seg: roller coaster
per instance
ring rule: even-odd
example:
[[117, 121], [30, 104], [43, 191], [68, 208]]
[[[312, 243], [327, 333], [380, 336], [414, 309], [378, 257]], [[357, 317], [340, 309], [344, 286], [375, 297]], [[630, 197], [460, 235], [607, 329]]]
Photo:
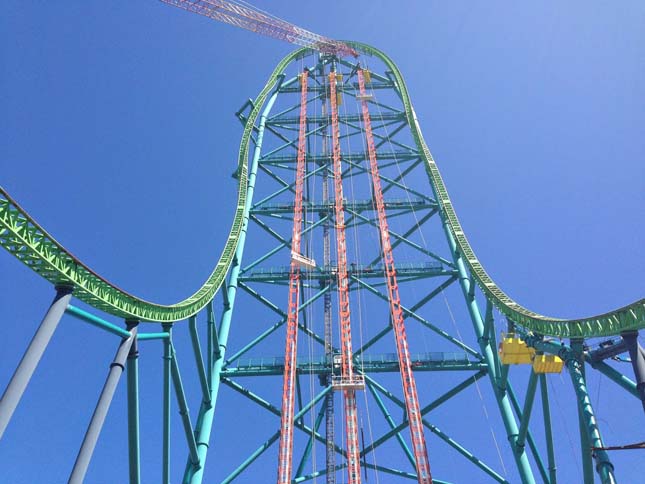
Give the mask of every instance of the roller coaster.
[[[313, 34], [300, 43], [304, 45], [281, 60], [258, 95], [236, 113], [244, 127], [234, 176], [238, 187], [228, 238], [209, 277], [192, 296], [170, 305], [154, 303], [121, 289], [77, 258], [42, 227], [6, 190], [0, 188], [0, 246], [54, 287], [57, 294], [0, 401], [0, 438], [64, 313], [119, 337], [118, 348], [68, 481], [83, 482], [121, 373], [127, 373], [129, 483], [149, 482], [141, 463], [140, 447], [149, 441], [139, 430], [138, 361], [141, 341], [160, 340], [163, 346], [162, 426], [159, 434], [162, 483], [176, 482], [171, 466], [172, 392], [176, 399], [187, 457], [182, 466], [182, 482], [275, 482], [275, 472], [257, 471], [257, 466], [277, 468], [277, 482], [395, 482], [411, 480], [421, 484], [462, 482], [458, 469], [448, 470], [440, 457], [449, 448], [481, 472], [481, 482], [557, 483], [556, 456], [549, 406], [548, 377], [567, 369], [578, 405], [581, 461], [585, 482], [615, 483], [618, 475], [604, 443], [586, 383], [586, 371], [599, 371], [645, 407], [645, 353], [638, 343], [638, 331], [645, 326], [645, 298], [603, 314], [567, 319], [545, 316], [523, 307], [498, 287], [477, 258], [460, 223], [436, 163], [424, 139], [404, 79], [396, 64], [384, 52], [363, 43], [332, 41]], [[460, 442], [441, 429], [450, 421], [449, 401], [468, 388], [479, 388], [479, 379], [486, 379], [506, 437], [504, 456], [516, 465], [510, 476], [475, 454], [480, 440]], [[235, 457], [239, 462], [219, 461], [212, 434], [218, 426], [218, 410], [228, 405], [219, 388], [226, 387], [281, 423], [266, 440], [250, 435], [259, 447]], [[191, 342], [198, 402], [191, 402], [181, 376], [176, 340], [182, 334]], [[445, 299], [449, 316], [456, 314], [462, 329], [437, 323], [437, 305]], [[605, 361], [629, 353], [634, 381]], [[218, 12], [219, 2], [170, 2], [201, 14], [195, 5]], [[366, 441], [363, 420], [383, 416]], [[512, 388], [512, 377], [527, 389], [523, 406]], [[533, 408], [539, 386], [542, 405], [540, 422]], [[242, 299], [258, 305], [254, 313], [239, 305]], [[216, 301], [221, 300], [221, 316], [216, 323]], [[469, 319], [472, 335], [461, 336]], [[240, 381], [259, 381], [257, 389]], [[276, 377], [284, 379], [279, 392]]]

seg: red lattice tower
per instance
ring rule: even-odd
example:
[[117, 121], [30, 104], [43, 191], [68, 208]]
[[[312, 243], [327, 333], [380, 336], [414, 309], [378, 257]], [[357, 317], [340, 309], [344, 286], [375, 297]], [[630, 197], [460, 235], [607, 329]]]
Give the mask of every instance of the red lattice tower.
[[308, 73], [306, 70], [300, 75], [301, 95], [295, 193], [292, 241], [292, 258], [290, 266], [289, 295], [285, 350], [285, 356], [279, 450], [278, 473], [277, 484], [290, 484], [292, 472], [293, 436], [293, 423], [295, 411], [295, 383], [296, 371], [298, 319], [300, 290], [300, 263], [298, 259], [300, 254], [303, 217], [303, 192], [305, 173], [306, 141], [306, 122]]
[[347, 269], [347, 258], [343, 196], [340, 138], [338, 116], [337, 90], [336, 86], [337, 74], [332, 71], [329, 75], [332, 130], [332, 151], [335, 197], [335, 220], [338, 258], [337, 277], [339, 304], [339, 314], [341, 333], [341, 354], [342, 358], [341, 375], [338, 387], [342, 389], [344, 397], [346, 428], [346, 446], [348, 469], [348, 484], [357, 484], [361, 483], [357, 410], [355, 390], [361, 387], [362, 378], [356, 378], [353, 373], [350, 309], [349, 302], [349, 281]]
[[357, 74], [358, 78], [362, 111], [368, 150], [373, 191], [378, 217], [383, 262], [385, 268], [391, 316], [396, 342], [398, 358], [410, 431], [417, 471], [418, 480], [419, 484], [432, 484], [432, 479], [423, 428], [422, 415], [420, 409], [415, 381], [411, 364], [406, 333], [397, 280], [396, 271], [382, 191], [370, 118], [363, 71], [359, 69]]

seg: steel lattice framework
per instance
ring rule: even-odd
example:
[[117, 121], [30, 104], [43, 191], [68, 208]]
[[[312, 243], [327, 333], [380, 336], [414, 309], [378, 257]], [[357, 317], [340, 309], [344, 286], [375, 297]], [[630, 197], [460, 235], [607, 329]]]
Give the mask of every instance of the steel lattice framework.
[[[498, 353], [498, 335], [505, 330], [530, 358], [559, 356], [569, 373], [577, 401], [585, 483], [593, 481], [593, 465], [601, 483], [617, 482], [587, 390], [586, 368], [601, 372], [645, 405], [645, 358], [636, 338], [645, 325], [645, 299], [603, 315], [570, 320], [544, 316], [524, 308], [499, 289], [479, 263], [461, 227], [436, 164], [424, 140], [403, 77], [394, 62], [382, 52], [365, 44], [349, 42], [322, 49], [301, 48], [280, 61], [260, 94], [237, 113], [244, 127], [235, 176], [239, 185], [231, 231], [218, 263], [197, 293], [171, 306], [151, 303], [126, 292], [99, 276], [64, 248], [0, 188], [0, 245], [56, 288], [56, 296], [0, 403], [0, 437], [64, 312], [120, 337], [116, 353], [69, 481], [82, 482], [121, 372], [127, 370], [129, 482], [147, 482], [138, 453], [146, 441], [139, 436], [138, 360], [143, 340], [163, 341], [161, 459], [163, 484], [178, 480], [171, 467], [171, 408], [178, 407], [187, 456], [181, 482], [254, 482], [251, 471], [262, 463], [262, 478], [271, 483], [276, 473], [263, 466], [276, 466], [278, 484], [316, 480], [366, 482], [370, 473], [386, 476], [387, 482], [443, 483], [456, 478], [440, 458], [445, 451], [456, 452], [491, 482], [556, 483], [557, 477], [546, 373], [517, 370]], [[510, 477], [501, 470], [475, 435], [458, 440], [444, 418], [451, 404], [485, 378], [489, 381], [488, 397], [495, 406], [506, 437], [505, 457], [516, 465]], [[254, 447], [235, 462], [207, 459], [208, 449], [218, 449], [214, 428], [226, 429], [227, 411], [235, 417], [245, 406], [268, 421], [243, 440]], [[192, 402], [182, 380], [177, 343], [183, 332], [191, 344], [199, 401]], [[635, 382], [604, 360], [629, 351], [636, 377]], [[169, 2], [212, 17], [228, 2]], [[70, 304], [73, 296], [108, 316], [96, 315]], [[513, 387], [518, 381], [526, 390], [522, 406]], [[612, 337], [612, 345], [593, 346], [597, 337]], [[539, 419], [533, 409], [538, 390], [542, 406]], [[216, 303], [221, 302], [221, 317], [216, 324]], [[359, 53], [358, 60], [342, 58], [347, 53]], [[224, 403], [235, 396], [245, 404]], [[443, 321], [456, 314], [454, 327]], [[122, 319], [123, 326], [108, 320], [110, 316]], [[253, 16], [244, 10], [227, 14]]]

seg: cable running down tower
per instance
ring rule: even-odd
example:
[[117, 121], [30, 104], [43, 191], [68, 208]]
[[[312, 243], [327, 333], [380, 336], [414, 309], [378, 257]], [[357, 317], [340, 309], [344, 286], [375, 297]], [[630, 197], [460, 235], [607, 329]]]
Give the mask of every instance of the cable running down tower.
[[333, 71], [329, 75], [330, 98], [332, 125], [332, 151], [335, 198], [334, 204], [338, 259], [337, 278], [341, 340], [341, 377], [332, 377], [333, 387], [343, 390], [346, 426], [346, 446], [349, 484], [360, 484], [361, 480], [360, 471], [357, 408], [355, 390], [364, 388], [364, 380], [362, 375], [355, 375], [353, 367], [353, 356], [349, 299], [349, 281], [347, 267], [347, 256], [344, 209], [339, 122], [338, 117], [337, 88], [336, 84], [341, 76]]
[[303, 216], [303, 193], [305, 172], [307, 108], [307, 91], [308, 71], [304, 70], [300, 77], [301, 95], [299, 129], [295, 191], [294, 215], [291, 252], [292, 256], [290, 267], [288, 311], [285, 350], [285, 364], [283, 380], [283, 391], [278, 464], [278, 484], [287, 484], [291, 483], [293, 440], [293, 428], [296, 382], [296, 371], [298, 320], [300, 289], [300, 266], [304, 259], [301, 254], [301, 239]]
[[357, 73], [363, 119], [367, 144], [373, 192], [377, 212], [383, 263], [385, 268], [390, 310], [396, 343], [399, 364], [404, 393], [404, 397], [409, 424], [419, 484], [432, 484], [432, 479], [423, 428], [422, 417], [412, 368], [398, 286], [395, 266], [380, 178], [368, 104], [368, 98], [365, 88], [365, 77], [363, 69], [359, 69]]

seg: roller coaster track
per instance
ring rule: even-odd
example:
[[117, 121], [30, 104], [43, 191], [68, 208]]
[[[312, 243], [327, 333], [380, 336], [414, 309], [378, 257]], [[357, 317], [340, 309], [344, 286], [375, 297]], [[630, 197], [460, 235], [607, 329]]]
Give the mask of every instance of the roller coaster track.
[[[72, 285], [74, 296], [100, 310], [119, 317], [154, 322], [172, 322], [185, 319], [195, 314], [207, 304], [217, 292], [234, 260], [234, 253], [241, 233], [247, 205], [248, 161], [252, 131], [261, 109], [270, 92], [282, 82], [284, 70], [289, 63], [310, 51], [306, 47], [291, 53], [279, 63], [263, 89], [255, 100], [244, 129], [239, 152], [237, 173], [239, 182], [236, 210], [228, 238], [214, 270], [202, 286], [191, 297], [171, 305], [156, 304], [139, 298], [119, 288], [96, 273], [74, 256], [42, 228], [4, 189], [0, 187], [0, 244], [13, 255], [44, 278], [56, 285]], [[625, 331], [645, 327], [645, 298], [607, 313], [578, 319], [562, 319], [541, 315], [525, 308], [511, 298], [496, 285], [477, 258], [462, 229], [437, 166], [423, 138], [403, 77], [394, 62], [381, 51], [362, 43], [347, 42], [364, 55], [376, 56], [386, 64], [392, 73], [402, 100], [411, 133], [422, 156], [436, 198], [441, 208], [441, 215], [448, 237], [454, 241], [459, 258], [489, 301], [511, 321], [527, 330], [544, 335], [557, 337], [580, 338], [615, 335]]]

